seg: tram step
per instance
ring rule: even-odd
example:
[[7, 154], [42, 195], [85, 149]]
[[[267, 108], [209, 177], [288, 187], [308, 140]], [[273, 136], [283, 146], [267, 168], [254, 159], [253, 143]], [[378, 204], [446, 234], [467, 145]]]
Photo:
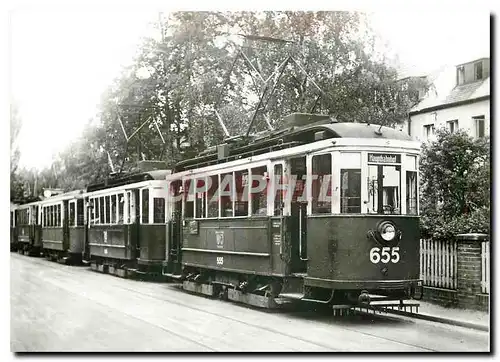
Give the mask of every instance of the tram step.
[[164, 276], [174, 279], [179, 280], [183, 278], [184, 277], [180, 274], [174, 274], [166, 273], [162, 275], [164, 275]]
[[280, 293], [278, 297], [281, 298], [295, 299], [299, 300], [303, 298], [304, 296], [304, 294], [302, 293]]

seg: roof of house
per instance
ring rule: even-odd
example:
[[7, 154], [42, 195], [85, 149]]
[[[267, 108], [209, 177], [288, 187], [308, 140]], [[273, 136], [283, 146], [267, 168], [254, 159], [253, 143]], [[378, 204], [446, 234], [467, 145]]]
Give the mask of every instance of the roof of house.
[[456, 66], [447, 66], [440, 71], [436, 76], [430, 77], [432, 91], [429, 91], [424, 99], [423, 99], [411, 109], [410, 114], [419, 113], [438, 108], [445, 108], [458, 103], [473, 101], [476, 99], [481, 99], [490, 95], [490, 76], [485, 79], [478, 81], [457, 86], [456, 83]]

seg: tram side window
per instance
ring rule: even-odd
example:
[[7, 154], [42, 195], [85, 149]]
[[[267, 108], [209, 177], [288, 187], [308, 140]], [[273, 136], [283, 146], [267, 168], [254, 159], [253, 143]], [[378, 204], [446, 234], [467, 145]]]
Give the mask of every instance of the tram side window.
[[218, 217], [219, 213], [219, 205], [218, 190], [219, 184], [218, 179], [218, 175], [210, 176], [211, 181], [209, 184], [209, 189], [207, 193], [208, 202], [207, 209], [207, 218], [214, 218]]
[[154, 209], [153, 212], [153, 222], [156, 223], [165, 223], [165, 199], [163, 198], [153, 198]]
[[185, 200], [185, 212], [184, 217], [187, 218], [193, 218], [194, 216], [194, 181], [190, 180], [185, 180], [184, 183], [184, 188], [183, 188]]
[[413, 171], [407, 171], [406, 176], [406, 180], [407, 190], [406, 194], [407, 202], [407, 214], [412, 215], [417, 215], [417, 172]]
[[283, 191], [281, 188], [283, 181], [284, 183], [283, 176], [283, 166], [280, 164], [274, 166], [274, 194], [275, 192], [274, 199], [274, 211], [273, 216], [281, 216], [283, 213], [283, 201], [284, 203]]
[[331, 179], [332, 165], [331, 154], [325, 154], [323, 155], [313, 156], [312, 161], [312, 213], [314, 214], [331, 213], [332, 198], [331, 191]]
[[119, 224], [123, 224], [124, 222], [124, 208], [125, 198], [123, 194], [119, 194], [118, 197], [118, 222]]
[[144, 225], [145, 224], [149, 223], [149, 189], [143, 189], [142, 192], [142, 210], [141, 221]]
[[84, 224], [84, 209], [83, 205], [84, 201], [81, 199], [79, 200], [77, 200], [76, 207], [76, 225], [79, 226], [83, 226]]
[[361, 213], [361, 169], [341, 169], [341, 213]]
[[220, 193], [221, 217], [234, 217], [233, 210], [233, 203], [232, 205], [233, 197], [233, 173], [227, 173], [225, 174], [221, 174], [221, 179], [220, 188], [222, 189]]
[[256, 168], [251, 169], [252, 180], [251, 195], [250, 197], [251, 201], [252, 215], [257, 216], [263, 216], [267, 215], [267, 193], [268, 187], [267, 170], [267, 166]]
[[248, 216], [248, 187], [249, 177], [248, 170], [243, 170], [234, 172], [235, 184], [235, 198], [236, 196], [235, 205], [234, 216]]
[[196, 180], [196, 189], [194, 190], [195, 194], [195, 217], [198, 218], [204, 218], [206, 213], [205, 211], [206, 203], [206, 194], [205, 190], [206, 190], [205, 178], [199, 178], [197, 179]]
[[95, 199], [89, 199], [89, 202], [90, 206], [88, 210], [89, 216], [90, 224], [93, 225], [95, 224], [96, 210], [96, 204]]
[[75, 206], [75, 202], [70, 202], [69, 205], [69, 224], [70, 226], [74, 226], [75, 224], [75, 214], [76, 210]]
[[99, 200], [99, 216], [98, 223], [101, 224], [105, 224], [105, 201], [104, 197], [100, 197]]
[[57, 219], [56, 226], [59, 227], [61, 226], [61, 205], [57, 205]]
[[111, 217], [110, 219], [111, 214], [110, 196], [106, 196], [104, 197], [105, 207], [105, 217], [102, 223], [109, 224], [111, 223]]
[[117, 210], [117, 203], [116, 201], [117, 195], [111, 195], [110, 198], [111, 207], [110, 205], [111, 212], [110, 219], [110, 223], [115, 224], [116, 224], [117, 218], [117, 214], [116, 216]]

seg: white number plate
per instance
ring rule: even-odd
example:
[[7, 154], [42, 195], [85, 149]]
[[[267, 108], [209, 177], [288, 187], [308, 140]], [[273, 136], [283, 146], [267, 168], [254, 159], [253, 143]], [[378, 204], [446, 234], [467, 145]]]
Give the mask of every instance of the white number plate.
[[370, 250], [369, 256], [372, 263], [377, 264], [380, 262], [386, 264], [390, 262], [394, 263], [398, 263], [400, 259], [399, 247], [386, 247], [378, 248], [380, 247], [375, 247]]
[[223, 265], [223, 257], [217, 257], [217, 265]]

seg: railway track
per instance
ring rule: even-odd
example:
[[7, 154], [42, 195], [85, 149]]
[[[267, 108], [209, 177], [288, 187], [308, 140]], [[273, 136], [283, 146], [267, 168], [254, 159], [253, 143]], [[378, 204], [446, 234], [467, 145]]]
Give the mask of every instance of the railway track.
[[[336, 348], [307, 337], [290, 333], [283, 329], [273, 327], [273, 319], [280, 316], [273, 317], [274, 312], [258, 310], [251, 320], [247, 320], [248, 313], [247, 309], [256, 309], [248, 306], [237, 305], [239, 309], [232, 309], [233, 313], [225, 313], [224, 308], [221, 312], [220, 304], [216, 303], [207, 304], [204, 300], [208, 299], [213, 301], [213, 299], [199, 296], [195, 298], [186, 298], [189, 293], [182, 291], [174, 284], [163, 284], [133, 281], [117, 278], [109, 275], [105, 287], [123, 295], [123, 291], [139, 300], [146, 298], [152, 301], [165, 303], [190, 310], [194, 313], [200, 313], [210, 319], [243, 325], [247, 328], [251, 328], [283, 338], [292, 338], [301, 343], [314, 345], [320, 350], [325, 349], [343, 351], [343, 348]], [[327, 315], [323, 312], [312, 311], [294, 311], [286, 310], [277, 312], [284, 315], [291, 322], [296, 318], [314, 330], [323, 330], [332, 326], [341, 329], [343, 334], [353, 334], [353, 339], [358, 334], [374, 341], [384, 341], [396, 343], [403, 349], [408, 348], [417, 348], [423, 351], [434, 351], [439, 349], [429, 348], [418, 343], [408, 343], [396, 338], [381, 336], [378, 331], [367, 331], [359, 330], [369, 325], [382, 325], [387, 324], [399, 327], [414, 324], [414, 321], [388, 313], [379, 313], [375, 315], [358, 310], [355, 315], [345, 318], [339, 318], [339, 316]], [[57, 278], [61, 279], [60, 286], [65, 286], [70, 279], [73, 283], [72, 289], [77, 290], [85, 290], [85, 282], [80, 280], [83, 272], [93, 279], [98, 279], [102, 284], [101, 273], [92, 273], [81, 267], [74, 267], [61, 265], [41, 259], [29, 258], [30, 263], [51, 269]], [[169, 290], [177, 290], [179, 296], [165, 293], [165, 287]], [[124, 314], [133, 318], [141, 318], [136, 315], [124, 312]], [[196, 341], [209, 348], [211, 344], [200, 341]], [[175, 333], [171, 328], [167, 328], [170, 332]], [[16, 255], [15, 257], [22, 258], [26, 257]]]

